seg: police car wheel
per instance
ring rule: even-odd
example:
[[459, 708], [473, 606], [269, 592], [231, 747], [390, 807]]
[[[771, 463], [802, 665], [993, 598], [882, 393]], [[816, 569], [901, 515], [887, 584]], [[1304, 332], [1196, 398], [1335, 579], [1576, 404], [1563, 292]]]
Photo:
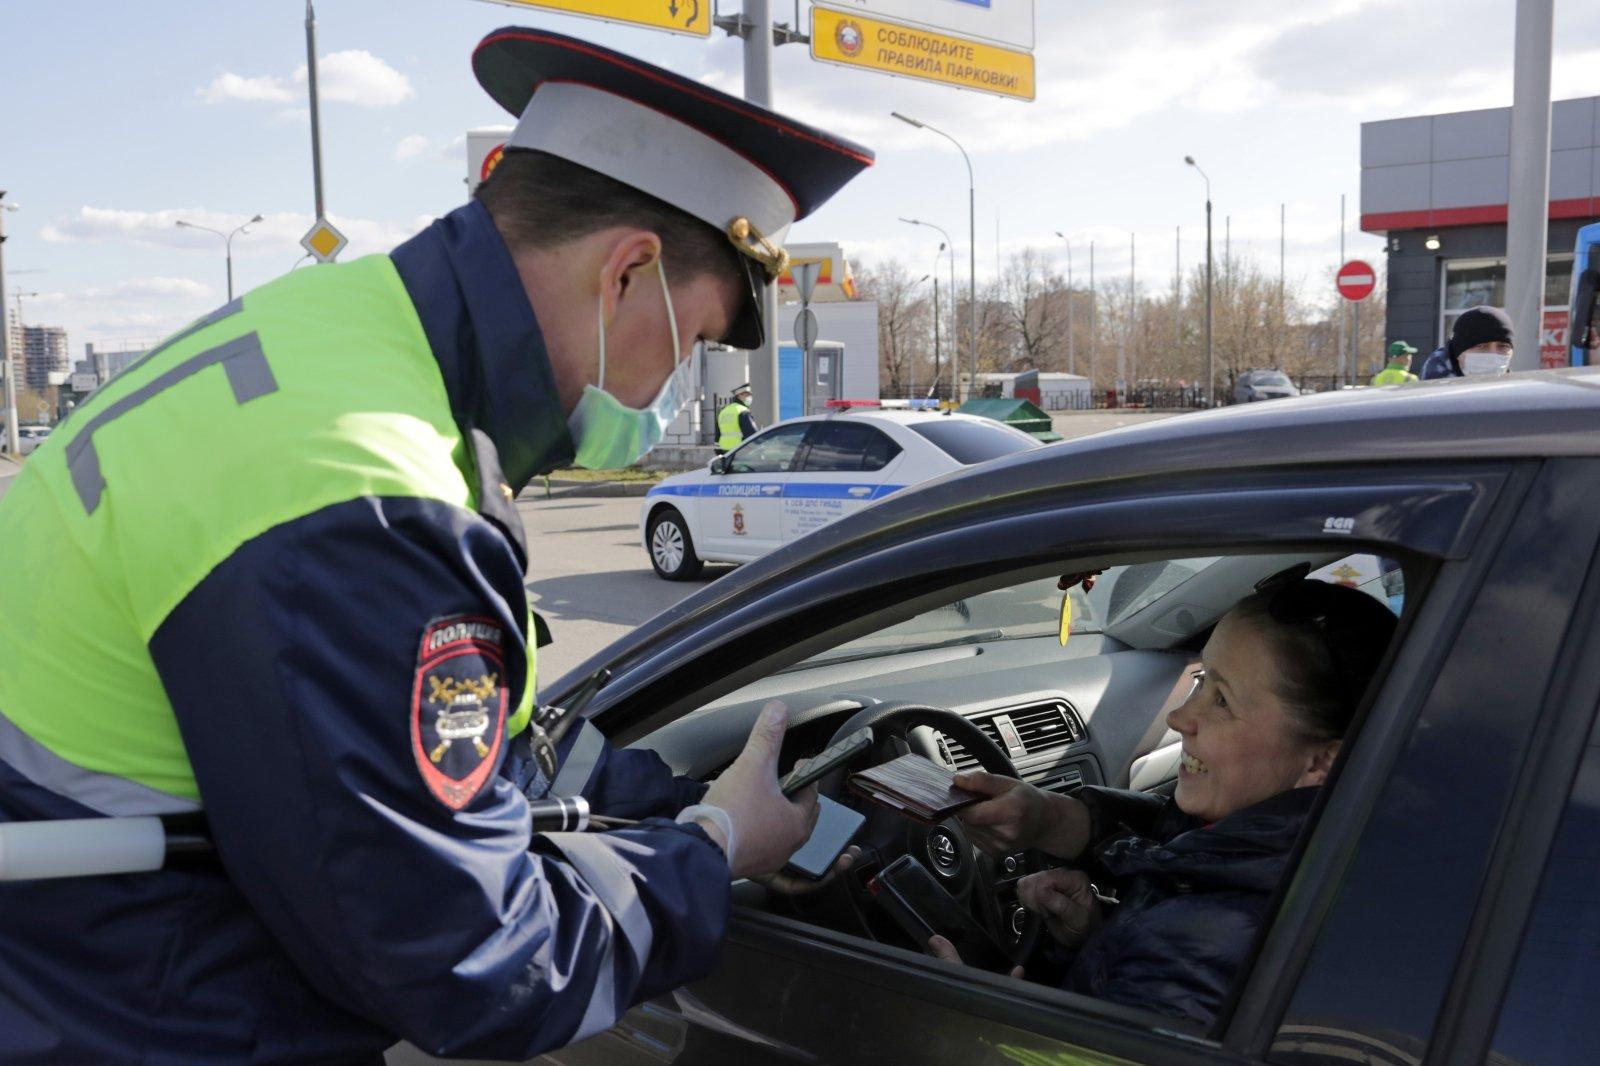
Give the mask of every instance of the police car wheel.
[[695, 553], [687, 525], [681, 514], [668, 508], [654, 516], [650, 522], [647, 543], [652, 564], [657, 574], [663, 579], [677, 581], [694, 579], [701, 571], [704, 563]]

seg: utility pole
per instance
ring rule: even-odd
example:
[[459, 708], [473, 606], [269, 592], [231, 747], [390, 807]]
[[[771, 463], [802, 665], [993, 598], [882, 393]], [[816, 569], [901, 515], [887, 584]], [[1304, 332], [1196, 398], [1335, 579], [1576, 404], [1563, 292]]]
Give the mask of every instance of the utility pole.
[[1286, 301], [1285, 278], [1286, 256], [1286, 204], [1280, 202], [1280, 273], [1278, 299], [1280, 326], [1284, 324], [1286, 317]]
[[1551, 140], [1551, 78], [1554, 0], [1517, 0], [1514, 45], [1514, 88], [1510, 135], [1510, 178], [1507, 241], [1506, 309], [1512, 321], [1516, 339], [1511, 370], [1534, 370], [1540, 367], [1543, 298], [1547, 257], [1549, 176]]
[[1074, 338], [1074, 308], [1073, 275], [1071, 245], [1070, 240], [1060, 230], [1055, 234], [1062, 239], [1066, 246], [1068, 271], [1067, 276], [1067, 324], [1069, 355], [1068, 373], [1076, 374]]
[[320, 138], [320, 118], [318, 84], [318, 62], [316, 48], [316, 26], [312, 0], [307, 0], [305, 21], [309, 102], [309, 115], [311, 134], [315, 213], [317, 220], [325, 219], [325, 207], [322, 178]]
[[[1337, 386], [1343, 386], [1346, 372], [1347, 345], [1346, 328], [1348, 312], [1346, 306], [1348, 302], [1341, 297], [1338, 302], [1338, 348], [1339, 354]], [[1345, 262], [1345, 231], [1346, 225], [1345, 194], [1341, 194], [1340, 203], [1340, 218], [1339, 239], [1340, 243], [1339, 262], [1341, 268]]]
[[10, 344], [10, 331], [5, 308], [3, 252], [6, 238], [4, 232], [4, 220], [7, 210], [16, 210], [15, 205], [4, 204], [5, 190], [0, 190], [0, 354], [3, 358], [5, 392], [6, 444], [8, 453], [14, 457], [20, 455], [20, 447], [16, 404], [15, 355]]
[[1096, 302], [1094, 241], [1091, 239], [1089, 247], [1090, 343], [1091, 381], [1092, 385], [1097, 378], [1098, 370], [1097, 326], [1097, 309]]
[[[744, 0], [742, 13], [735, 15], [714, 17], [715, 25], [743, 41], [744, 100], [769, 109], [774, 106], [773, 79], [773, 54], [776, 44], [808, 43], [810, 38], [800, 32], [798, 23], [792, 27], [773, 24], [771, 0]], [[760, 350], [748, 353], [749, 380], [752, 388], [754, 413], [758, 421], [770, 425], [778, 420], [779, 400], [778, 339], [777, 335], [778, 293], [775, 284], [766, 287], [762, 300], [765, 342]]]
[[1206, 323], [1205, 327], [1206, 347], [1205, 371], [1206, 375], [1206, 404], [1208, 408], [1215, 406], [1215, 389], [1213, 331], [1213, 253], [1212, 228], [1213, 210], [1208, 177], [1196, 162], [1193, 156], [1185, 156], [1185, 162], [1196, 170], [1204, 179], [1206, 190]]
[[1176, 227], [1173, 314], [1174, 322], [1174, 353], [1175, 357], [1182, 349], [1182, 292], [1181, 269], [1181, 225]]
[[1137, 382], [1139, 353], [1137, 331], [1140, 317], [1139, 313], [1140, 307], [1136, 277], [1136, 235], [1130, 232], [1130, 308], [1129, 331], [1133, 341], [1131, 361], [1128, 368], [1132, 374], [1133, 380]]

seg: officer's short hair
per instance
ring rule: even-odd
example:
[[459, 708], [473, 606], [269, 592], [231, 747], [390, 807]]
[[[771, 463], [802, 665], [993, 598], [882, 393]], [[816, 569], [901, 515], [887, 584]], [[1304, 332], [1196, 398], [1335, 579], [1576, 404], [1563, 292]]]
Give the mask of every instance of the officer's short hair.
[[597, 172], [544, 152], [532, 150], [508, 150], [474, 196], [487, 207], [511, 250], [525, 248], [546, 249], [616, 226], [636, 227], [652, 231], [660, 238], [669, 275], [676, 280], [713, 272], [735, 280], [742, 278], [742, 260], [728, 237], [673, 206]]

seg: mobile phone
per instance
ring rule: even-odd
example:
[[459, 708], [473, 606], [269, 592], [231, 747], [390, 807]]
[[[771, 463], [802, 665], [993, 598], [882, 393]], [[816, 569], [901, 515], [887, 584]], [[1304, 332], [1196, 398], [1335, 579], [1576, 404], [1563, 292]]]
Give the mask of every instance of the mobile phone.
[[799, 762], [783, 780], [780, 787], [784, 796], [790, 796], [871, 748], [873, 741], [872, 727], [863, 727], [812, 758]]
[[785, 867], [786, 871], [815, 880], [823, 878], [866, 820], [864, 815], [850, 808], [824, 797], [818, 797], [819, 810], [817, 823], [810, 837], [788, 860]]
[[930, 872], [909, 855], [903, 855], [870, 881], [867, 886], [875, 900], [920, 947], [926, 950], [929, 939], [935, 934], [942, 935], [954, 944], [964, 963], [997, 973], [1009, 973], [1014, 964], [1004, 951], [973, 917], [967, 908], [938, 883]]

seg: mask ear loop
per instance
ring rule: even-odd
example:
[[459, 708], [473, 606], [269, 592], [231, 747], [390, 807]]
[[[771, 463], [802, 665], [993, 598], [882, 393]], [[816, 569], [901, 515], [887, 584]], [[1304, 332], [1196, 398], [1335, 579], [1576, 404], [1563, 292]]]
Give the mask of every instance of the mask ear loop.
[[604, 315], [604, 298], [605, 278], [603, 269], [600, 276], [601, 287], [597, 303], [599, 350], [598, 380], [596, 388], [603, 390], [606, 358], [606, 331]]
[[662, 289], [668, 317], [673, 351], [673, 373], [677, 374], [681, 358], [681, 346], [673, 301], [670, 292], [664, 269], [664, 256], [658, 255], [657, 261], [658, 273]]

